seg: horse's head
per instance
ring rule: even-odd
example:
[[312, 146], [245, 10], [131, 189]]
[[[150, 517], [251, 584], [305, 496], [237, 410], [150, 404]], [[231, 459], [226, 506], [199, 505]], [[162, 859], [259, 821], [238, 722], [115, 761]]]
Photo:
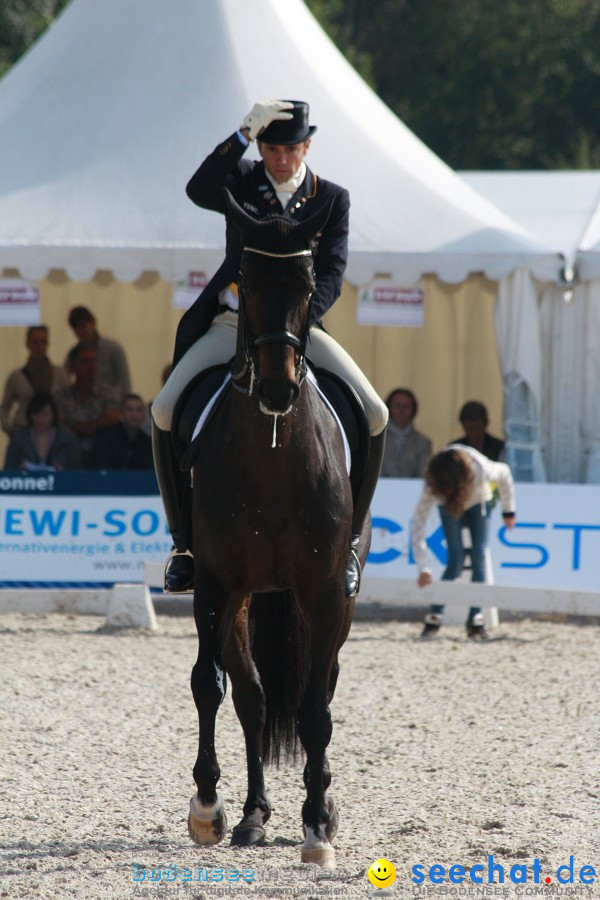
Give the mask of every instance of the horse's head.
[[313, 241], [325, 224], [331, 211], [331, 203], [301, 224], [279, 214], [258, 221], [247, 214], [226, 190], [226, 199], [229, 215], [240, 233], [242, 249], [239, 285], [240, 340], [246, 363], [256, 381], [256, 390], [263, 412], [271, 414], [285, 414], [299, 395], [301, 381], [305, 373], [304, 355], [310, 322], [310, 299], [315, 286], [313, 263]]

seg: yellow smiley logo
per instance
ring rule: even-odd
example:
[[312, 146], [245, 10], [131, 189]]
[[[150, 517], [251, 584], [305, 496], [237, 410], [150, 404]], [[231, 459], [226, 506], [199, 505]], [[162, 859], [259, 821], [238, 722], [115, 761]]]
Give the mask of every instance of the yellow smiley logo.
[[385, 888], [392, 884], [396, 878], [396, 871], [394, 865], [389, 861], [383, 858], [379, 858], [371, 864], [367, 873], [370, 883], [378, 888]]

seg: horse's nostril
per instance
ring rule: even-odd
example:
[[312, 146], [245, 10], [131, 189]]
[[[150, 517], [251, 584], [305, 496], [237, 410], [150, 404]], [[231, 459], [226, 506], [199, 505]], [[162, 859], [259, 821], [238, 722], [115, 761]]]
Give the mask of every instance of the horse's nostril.
[[276, 382], [264, 379], [258, 382], [256, 391], [259, 400], [270, 412], [285, 413], [298, 397], [300, 392], [299, 386], [294, 381]]
[[268, 393], [265, 388], [265, 382], [261, 380], [257, 384], [256, 389], [256, 393], [259, 400], [264, 403], [268, 405]]

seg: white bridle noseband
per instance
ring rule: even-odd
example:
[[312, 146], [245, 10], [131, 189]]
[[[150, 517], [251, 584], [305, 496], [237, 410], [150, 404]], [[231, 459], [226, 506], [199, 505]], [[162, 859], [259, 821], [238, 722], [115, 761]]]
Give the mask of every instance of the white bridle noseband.
[[312, 250], [304, 250], [287, 253], [278, 253], [265, 251], [250, 247], [243, 247], [242, 252], [248, 252], [273, 258], [288, 258], [308, 256], [312, 255]]

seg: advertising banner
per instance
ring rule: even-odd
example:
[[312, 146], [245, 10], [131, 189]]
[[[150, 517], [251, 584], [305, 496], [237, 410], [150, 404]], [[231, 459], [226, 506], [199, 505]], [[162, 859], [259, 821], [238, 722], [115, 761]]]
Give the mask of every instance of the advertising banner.
[[39, 289], [34, 285], [21, 279], [0, 279], [0, 326], [28, 326], [40, 324]]
[[195, 301], [204, 288], [208, 283], [208, 276], [203, 272], [190, 272], [186, 281], [176, 283], [173, 288], [172, 303], [174, 309], [188, 309]]
[[[143, 582], [145, 562], [163, 563], [172, 546], [153, 472], [72, 472], [36, 474], [0, 471], [0, 587], [109, 586], [117, 582]], [[600, 586], [600, 485], [517, 484], [517, 527], [506, 530], [498, 507], [492, 512], [490, 544], [495, 584], [594, 591]], [[380, 479], [372, 507], [373, 537], [366, 576], [416, 580], [416, 569], [410, 548], [410, 523], [422, 486], [421, 480]], [[428, 522], [427, 538], [434, 575], [439, 578], [445, 565], [446, 551], [438, 511], [433, 509]]]
[[[490, 546], [495, 583], [524, 587], [597, 591], [600, 584], [600, 486], [592, 485], [537, 484], [516, 484], [517, 519], [515, 528], [511, 530], [505, 528], [499, 506], [492, 511]], [[421, 480], [380, 479], [372, 506], [373, 522], [373, 537], [366, 574], [378, 577], [416, 579], [417, 573], [410, 549], [410, 522], [422, 488]], [[437, 579], [441, 576], [446, 562], [446, 550], [438, 509], [433, 509], [428, 520], [427, 540], [432, 568]]]
[[406, 288], [394, 285], [387, 279], [377, 279], [368, 286], [360, 290], [358, 297], [357, 320], [359, 324], [410, 327], [422, 327], [424, 320], [424, 290], [420, 288]]
[[35, 587], [104, 587], [119, 582], [143, 582], [145, 562], [164, 562], [172, 546], [153, 472], [69, 472], [32, 475], [3, 471], [0, 475], [0, 587], [30, 586]]

